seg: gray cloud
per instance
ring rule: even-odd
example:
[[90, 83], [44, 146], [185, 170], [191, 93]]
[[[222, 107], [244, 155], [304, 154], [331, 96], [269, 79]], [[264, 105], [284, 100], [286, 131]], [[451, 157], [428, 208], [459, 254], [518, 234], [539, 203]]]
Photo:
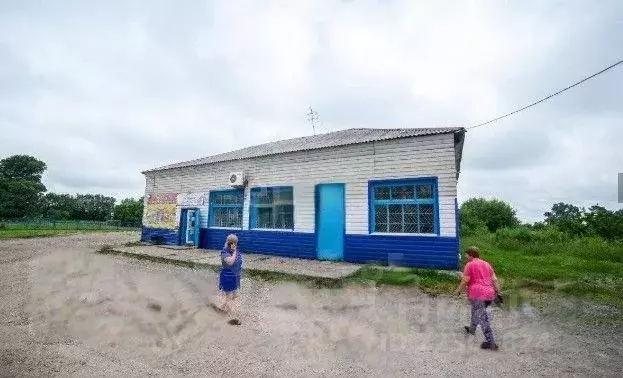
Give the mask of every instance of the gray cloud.
[[[403, 127], [468, 126], [494, 117], [562, 87], [618, 59], [623, 39], [623, 3], [613, 0], [596, 7], [591, 2], [532, 2], [487, 4], [475, 2], [327, 2], [255, 3], [190, 1], [183, 7], [171, 1], [103, 2], [5, 2], [0, 5], [0, 156], [26, 152], [47, 161], [49, 169], [45, 177], [48, 190], [68, 192], [99, 192], [118, 197], [142, 195], [144, 183], [140, 170], [279, 139], [312, 134], [304, 115], [310, 104], [320, 113], [320, 133], [350, 127]], [[620, 103], [623, 69], [616, 69], [546, 103], [496, 123], [468, 132], [459, 189], [459, 202], [473, 196], [495, 196], [510, 202], [524, 219], [536, 220], [556, 201], [570, 202], [588, 206], [595, 201], [616, 209], [616, 173], [623, 170], [621, 149], [623, 113]]]

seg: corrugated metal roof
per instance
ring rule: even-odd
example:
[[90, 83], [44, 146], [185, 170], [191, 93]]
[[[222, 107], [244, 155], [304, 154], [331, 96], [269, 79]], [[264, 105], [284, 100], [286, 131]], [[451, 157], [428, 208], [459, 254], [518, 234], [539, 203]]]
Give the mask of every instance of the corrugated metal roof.
[[278, 154], [301, 151], [333, 147], [377, 141], [447, 133], [453, 133], [466, 130], [461, 127], [447, 127], [445, 128], [413, 128], [391, 129], [357, 128], [338, 131], [313, 136], [309, 136], [277, 141], [249, 147], [238, 150], [193, 160], [168, 165], [143, 172], [143, 173], [178, 168], [235, 160], [245, 159]]

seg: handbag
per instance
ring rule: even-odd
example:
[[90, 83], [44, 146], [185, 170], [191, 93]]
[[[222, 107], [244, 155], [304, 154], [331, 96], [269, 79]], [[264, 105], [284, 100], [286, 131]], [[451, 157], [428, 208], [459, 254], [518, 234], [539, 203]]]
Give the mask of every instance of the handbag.
[[496, 291], [495, 297], [494, 299], [494, 303], [498, 306], [499, 306], [504, 302], [504, 298], [503, 297], [500, 293]]

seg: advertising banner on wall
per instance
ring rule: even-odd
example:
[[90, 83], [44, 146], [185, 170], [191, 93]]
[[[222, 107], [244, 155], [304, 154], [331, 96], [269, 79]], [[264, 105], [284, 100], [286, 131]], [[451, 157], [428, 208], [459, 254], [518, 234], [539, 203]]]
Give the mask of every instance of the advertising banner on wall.
[[177, 195], [177, 202], [178, 206], [187, 207], [202, 207], [207, 205], [208, 201], [208, 192], [188, 192], [186, 193], [181, 193]]
[[176, 211], [177, 207], [175, 204], [149, 204], [145, 207], [145, 211], [143, 221], [145, 227], [167, 229], [176, 229], [177, 227]]
[[148, 195], [147, 200], [147, 204], [176, 204], [177, 202], [177, 198], [178, 194], [176, 193], [167, 193], [163, 194], [152, 194]]

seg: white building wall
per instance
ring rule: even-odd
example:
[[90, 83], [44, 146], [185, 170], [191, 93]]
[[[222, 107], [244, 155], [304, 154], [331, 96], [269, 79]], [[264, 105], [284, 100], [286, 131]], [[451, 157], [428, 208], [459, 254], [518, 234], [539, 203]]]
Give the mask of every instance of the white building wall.
[[[454, 141], [452, 133], [393, 140], [299, 152], [175, 169], [147, 174], [146, 194], [193, 192], [228, 189], [229, 172], [244, 171], [249, 179], [245, 195], [245, 206], [243, 216], [243, 228], [248, 230], [249, 218], [249, 188], [260, 186], [293, 186], [295, 214], [295, 232], [315, 232], [314, 199], [315, 184], [323, 183], [345, 183], [346, 233], [351, 234], [368, 234], [368, 181], [378, 179], [429, 177], [438, 176], [438, 192], [441, 236], [456, 236], [455, 221], [456, 175]], [[202, 227], [207, 227], [207, 207], [202, 210]]]

